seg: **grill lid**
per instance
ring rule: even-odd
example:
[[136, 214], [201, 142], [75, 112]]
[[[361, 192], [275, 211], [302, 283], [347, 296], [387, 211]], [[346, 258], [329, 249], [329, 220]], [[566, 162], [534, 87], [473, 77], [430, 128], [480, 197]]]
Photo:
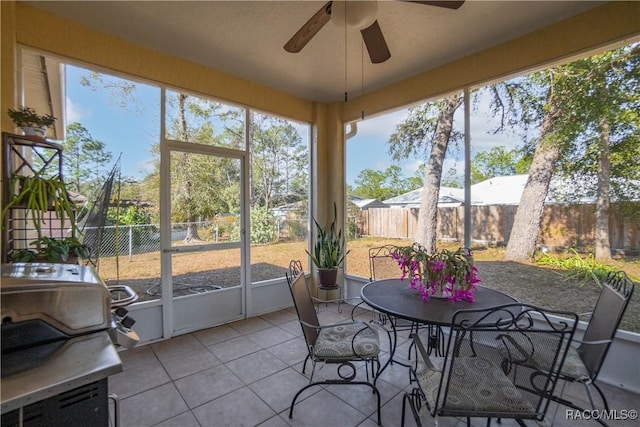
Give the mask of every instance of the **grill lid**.
[[30, 320], [40, 320], [52, 326], [64, 334], [71, 336], [109, 329], [110, 323], [110, 292], [92, 267], [66, 264], [37, 263], [2, 264], [0, 316], [3, 324], [24, 322]]

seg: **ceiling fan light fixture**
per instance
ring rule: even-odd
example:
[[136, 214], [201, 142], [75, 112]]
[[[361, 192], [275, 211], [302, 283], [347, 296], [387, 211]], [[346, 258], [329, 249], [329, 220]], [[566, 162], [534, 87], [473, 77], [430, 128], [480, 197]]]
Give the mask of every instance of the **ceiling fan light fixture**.
[[354, 27], [358, 29], [363, 29], [368, 27], [376, 21], [378, 8], [377, 1], [349, 1], [333, 0], [331, 8], [331, 21], [336, 25], [343, 27], [345, 24], [345, 12], [346, 14], [346, 25], [349, 27]]

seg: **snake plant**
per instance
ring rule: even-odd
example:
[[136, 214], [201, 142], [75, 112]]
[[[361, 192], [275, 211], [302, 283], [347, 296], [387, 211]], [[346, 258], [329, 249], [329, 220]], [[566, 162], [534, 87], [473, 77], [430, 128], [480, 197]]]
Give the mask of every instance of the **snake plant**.
[[336, 224], [337, 218], [337, 209], [334, 203], [334, 218], [328, 229], [323, 229], [314, 217], [313, 221], [317, 230], [317, 234], [313, 252], [312, 254], [307, 250], [305, 250], [318, 269], [330, 269], [337, 268], [343, 261], [349, 251], [345, 251], [345, 239], [342, 230], [337, 228]]

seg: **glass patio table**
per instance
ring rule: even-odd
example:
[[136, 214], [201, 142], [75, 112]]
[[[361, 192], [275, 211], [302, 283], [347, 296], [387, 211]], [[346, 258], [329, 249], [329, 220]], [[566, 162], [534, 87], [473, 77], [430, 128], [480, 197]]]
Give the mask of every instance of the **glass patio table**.
[[[445, 351], [445, 342], [442, 327], [450, 326], [454, 315], [458, 310], [487, 308], [517, 302], [515, 298], [501, 292], [481, 286], [477, 287], [474, 293], [474, 302], [464, 301], [453, 302], [444, 298], [430, 297], [427, 301], [423, 301], [419, 292], [415, 289], [409, 289], [409, 280], [402, 280], [398, 278], [373, 281], [365, 285], [361, 290], [361, 299], [370, 306], [387, 316], [392, 326], [393, 340], [390, 357], [382, 370], [392, 361], [405, 365], [405, 363], [393, 359], [395, 354], [397, 339], [397, 332], [393, 318], [400, 318], [421, 325], [426, 325], [428, 334], [427, 345], [428, 354], [435, 350], [437, 356], [443, 356]], [[478, 321], [478, 313], [469, 313], [468, 321]], [[492, 319], [487, 318], [489, 325]]]

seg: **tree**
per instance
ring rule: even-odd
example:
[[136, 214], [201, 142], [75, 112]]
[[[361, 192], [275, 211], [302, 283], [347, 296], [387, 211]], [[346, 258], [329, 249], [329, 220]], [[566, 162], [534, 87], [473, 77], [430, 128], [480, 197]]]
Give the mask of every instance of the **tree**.
[[[622, 146], [637, 144], [638, 124], [637, 116], [638, 104], [637, 90], [638, 84], [638, 47], [631, 46], [615, 51], [587, 58], [533, 74], [530, 79], [545, 88], [547, 93], [538, 147], [534, 155], [529, 178], [522, 195], [505, 255], [506, 259], [525, 259], [534, 251], [541, 221], [543, 206], [554, 166], [561, 156], [571, 161], [563, 162], [566, 171], [577, 172], [590, 170], [583, 165], [590, 165], [591, 171], [597, 175], [598, 191], [596, 214], [596, 250], [600, 258], [610, 257], [608, 224], [610, 188], [610, 154], [612, 127], [615, 135], [625, 135]], [[630, 167], [637, 170], [637, 161]], [[634, 176], [632, 172], [626, 176]], [[631, 120], [625, 119], [636, 116]]]
[[407, 192], [422, 187], [422, 182], [411, 178], [403, 178], [401, 169], [398, 165], [393, 165], [388, 167], [385, 171], [381, 171], [370, 169], [365, 169], [361, 171], [355, 181], [355, 187], [351, 190], [350, 194], [365, 198], [384, 200]]
[[391, 135], [389, 151], [395, 160], [406, 158], [410, 155], [418, 155], [430, 149], [427, 161], [419, 214], [417, 234], [415, 240], [426, 248], [428, 253], [435, 253], [436, 247], [437, 205], [445, 155], [450, 141], [461, 141], [461, 135], [453, 130], [454, 112], [462, 105], [463, 95], [459, 93], [447, 97], [437, 102], [428, 103], [409, 110], [409, 117], [397, 126], [395, 132]]
[[253, 113], [251, 117], [251, 207], [262, 206], [268, 209], [272, 206], [281, 203], [290, 203], [301, 200], [306, 197], [308, 182], [308, 175], [306, 166], [307, 151], [297, 130], [291, 122], [276, 117]]
[[540, 140], [534, 154], [529, 172], [529, 176], [524, 188], [515, 216], [505, 255], [506, 260], [526, 259], [529, 255], [533, 253], [539, 232], [543, 214], [544, 201], [547, 194], [553, 171], [553, 167], [561, 152], [561, 143], [566, 140], [554, 130], [554, 126], [563, 110], [564, 102], [561, 95], [549, 89], [547, 96], [547, 110], [540, 131]]
[[480, 152], [475, 155], [471, 161], [470, 170], [471, 168], [471, 182], [476, 183], [498, 176], [504, 176], [527, 173], [532, 159], [523, 154], [521, 149], [517, 148], [509, 150], [502, 146], [498, 146], [486, 151]]
[[103, 175], [103, 167], [112, 160], [112, 153], [106, 150], [106, 145], [101, 141], [93, 139], [83, 142], [82, 147], [81, 147], [84, 159], [88, 163], [89, 173], [89, 179], [93, 178], [94, 186], [98, 187], [101, 185], [100, 180]]
[[[170, 162], [171, 168], [171, 208], [172, 222], [187, 222], [185, 241], [199, 240], [197, 225], [198, 219], [210, 217], [219, 212], [238, 212], [230, 209], [238, 209], [237, 203], [233, 204], [232, 200], [237, 200], [240, 193], [239, 183], [240, 165], [238, 160], [224, 157], [189, 152], [172, 151]], [[236, 135], [243, 133], [233, 127], [234, 119], [240, 112], [226, 111], [221, 104], [174, 92], [168, 99], [172, 107], [169, 114], [168, 137], [180, 141], [206, 145], [234, 146]]]
[[458, 175], [456, 169], [452, 167], [447, 171], [446, 175], [442, 178], [441, 183], [442, 187], [462, 188], [464, 187], [463, 178]]
[[79, 123], [75, 122], [67, 126], [67, 139], [63, 143], [63, 169], [66, 182], [71, 184], [74, 191], [80, 193], [93, 194], [102, 184], [106, 167], [113, 157], [112, 153], [106, 149], [106, 145], [102, 142], [94, 138], [86, 128]]
[[572, 63], [572, 73], [565, 78], [573, 82], [574, 103], [572, 107], [582, 122], [582, 130], [572, 149], [560, 162], [558, 166], [564, 176], [577, 176], [587, 185], [593, 183], [586, 177], [595, 176], [596, 212], [595, 243], [594, 247], [596, 259], [611, 259], [609, 231], [610, 198], [614, 197], [618, 200], [627, 200], [638, 196], [638, 186], [632, 183], [640, 176], [638, 164], [640, 123], [638, 112], [640, 108], [640, 97], [638, 97], [638, 82], [640, 78], [640, 45], [635, 44], [600, 54]]

